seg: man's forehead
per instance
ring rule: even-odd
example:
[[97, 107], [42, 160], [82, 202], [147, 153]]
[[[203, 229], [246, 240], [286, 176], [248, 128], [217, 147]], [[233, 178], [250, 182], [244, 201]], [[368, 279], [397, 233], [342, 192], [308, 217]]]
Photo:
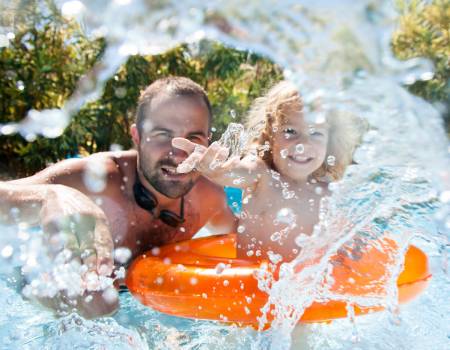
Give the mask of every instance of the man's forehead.
[[187, 104], [197, 105], [203, 107], [207, 110], [206, 104], [200, 96], [194, 95], [180, 95], [172, 93], [169, 91], [162, 91], [153, 97], [147, 107], [146, 113], [150, 114], [154, 111], [164, 109], [176, 109], [177, 105], [182, 103]]
[[209, 121], [209, 112], [203, 101], [197, 96], [183, 96], [166, 94], [164, 95], [159, 94], [156, 98], [152, 100], [145, 110], [145, 118], [143, 122], [143, 131], [148, 132], [157, 129], [165, 129], [170, 131], [187, 132], [191, 129], [200, 130], [205, 129], [205, 133], [207, 133]]

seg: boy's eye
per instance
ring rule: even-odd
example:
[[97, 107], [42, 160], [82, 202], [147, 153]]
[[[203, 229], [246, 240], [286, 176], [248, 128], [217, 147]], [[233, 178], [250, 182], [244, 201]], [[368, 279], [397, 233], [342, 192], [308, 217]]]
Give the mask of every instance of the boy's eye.
[[295, 129], [291, 128], [287, 128], [283, 130], [284, 133], [288, 135], [295, 135], [297, 133]]
[[316, 130], [315, 128], [311, 127], [308, 131], [310, 136], [321, 136], [324, 134], [321, 132]]
[[323, 134], [321, 132], [315, 131], [309, 134], [312, 136], [322, 136]]

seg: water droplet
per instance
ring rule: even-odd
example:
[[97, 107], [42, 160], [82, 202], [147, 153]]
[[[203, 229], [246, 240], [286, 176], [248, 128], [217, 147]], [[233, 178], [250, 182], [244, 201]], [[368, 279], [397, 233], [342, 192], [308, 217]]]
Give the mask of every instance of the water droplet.
[[243, 233], [245, 230], [245, 226], [241, 225], [239, 225], [237, 229], [238, 234], [239, 233]]
[[118, 152], [124, 149], [123, 148], [121, 145], [113, 143], [112, 145], [111, 143], [110, 150], [110, 151], [114, 152]]
[[440, 194], [439, 199], [442, 203], [449, 203], [450, 201], [450, 191], [445, 191]]
[[160, 253], [160, 249], [159, 247], [155, 247], [151, 249], [151, 254], [154, 256], [158, 256]]
[[270, 237], [271, 241], [275, 242], [280, 240], [282, 235], [281, 234], [281, 233], [277, 231], [278, 232], [274, 232]]
[[297, 144], [295, 147], [295, 152], [300, 154], [304, 153], [304, 151], [305, 149], [303, 144]]
[[116, 97], [120, 98], [124, 98], [126, 96], [127, 92], [127, 90], [123, 87], [120, 87], [116, 88], [114, 92]]
[[244, 182], [244, 178], [237, 178], [233, 180], [233, 184], [236, 185], [238, 185]]
[[83, 174], [83, 180], [84, 184], [91, 192], [98, 193], [104, 190], [106, 186], [106, 166], [101, 163], [92, 161], [88, 161]]
[[336, 157], [331, 155], [327, 157], [327, 164], [330, 166], [335, 166], [336, 164]]
[[198, 283], [198, 279], [195, 277], [191, 277], [190, 280], [190, 284], [192, 285], [196, 285]]
[[68, 1], [63, 4], [61, 10], [62, 15], [69, 18], [78, 16], [79, 15], [84, 11], [85, 7], [81, 1], [73, 0], [72, 1]]
[[283, 159], [285, 159], [288, 155], [289, 151], [286, 149], [284, 149], [280, 151], [280, 154]]
[[117, 290], [113, 287], [108, 287], [102, 294], [102, 296], [105, 301], [110, 304], [113, 304], [117, 302], [118, 298], [118, 294]]
[[6, 259], [6, 258], [10, 258], [12, 255], [14, 250], [12, 246], [10, 245], [6, 245], [1, 251], [1, 256]]
[[25, 87], [24, 82], [20, 80], [18, 82], [17, 80], [16, 86], [18, 90], [23, 91]]
[[126, 264], [131, 257], [132, 254], [130, 249], [125, 247], [119, 247], [114, 250], [114, 260], [121, 264]]
[[300, 233], [295, 239], [295, 242], [298, 247], [303, 247], [308, 240], [309, 240], [310, 236], [304, 233]]
[[223, 283], [223, 284], [225, 287], [229, 286], [229, 281], [228, 280], [224, 280]]
[[224, 263], [220, 263], [216, 265], [215, 272], [216, 274], [220, 274], [225, 270], [226, 266]]
[[268, 251], [268, 255], [269, 259], [273, 264], [277, 264], [282, 261], [282, 256], [271, 251]]
[[155, 283], [158, 285], [162, 285], [164, 282], [164, 281], [163, 277], [159, 276], [155, 279]]
[[230, 115], [232, 119], [235, 119], [236, 118], [236, 114], [235, 110], [231, 109], [233, 110], [230, 110]]
[[323, 191], [322, 187], [319, 187], [319, 186], [315, 188], [315, 192], [317, 195], [321, 195], [323, 192]]

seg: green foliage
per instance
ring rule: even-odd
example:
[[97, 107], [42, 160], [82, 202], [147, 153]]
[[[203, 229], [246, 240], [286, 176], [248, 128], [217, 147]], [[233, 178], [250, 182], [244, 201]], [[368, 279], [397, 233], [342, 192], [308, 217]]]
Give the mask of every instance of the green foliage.
[[[128, 149], [131, 145], [130, 127], [134, 119], [139, 92], [156, 79], [170, 75], [187, 76], [204, 87], [208, 93], [214, 113], [213, 126], [213, 138], [217, 139], [231, 121], [239, 122], [249, 108], [253, 99], [261, 95], [274, 83], [283, 78], [281, 69], [265, 58], [249, 52], [236, 50], [211, 41], [203, 41], [192, 45], [183, 44], [161, 55], [151, 56], [131, 56], [127, 61], [106, 84], [101, 98], [84, 106], [74, 117], [62, 136], [55, 139], [38, 138], [33, 142], [27, 142], [19, 136], [1, 136], [0, 159], [17, 175], [29, 174], [45, 167], [47, 163], [75, 155], [109, 150], [114, 143]], [[0, 76], [1, 122], [21, 120], [31, 108], [38, 109], [61, 107], [74, 90], [80, 77], [89, 71], [101, 55], [105, 47], [104, 40], [88, 40], [76, 24], [60, 18], [58, 14], [53, 13], [48, 16], [41, 15], [28, 22], [28, 26], [21, 28], [9, 48], [0, 49]]]
[[426, 81], [419, 81], [410, 86], [410, 90], [414, 93], [422, 97], [431, 101], [439, 101], [444, 103], [447, 108], [446, 120], [447, 130], [450, 130], [450, 0], [433, 0], [429, 1], [417, 0], [407, 2], [403, 0], [399, 2], [399, 7], [402, 12], [398, 29], [394, 34], [392, 40], [392, 45], [394, 52], [399, 59], [407, 59], [417, 57], [425, 57], [431, 59], [435, 66], [435, 75], [433, 79]]
[[[30, 11], [26, 11], [15, 33], [15, 37], [8, 46], [0, 49], [0, 118], [2, 123], [19, 121], [32, 109], [38, 110], [61, 107], [66, 99], [72, 94], [80, 77], [91, 68], [102, 52], [105, 45], [102, 39], [90, 41], [83, 34], [78, 24], [63, 18], [51, 8], [47, 8], [46, 13]], [[42, 168], [48, 163], [77, 153], [77, 145], [79, 141], [79, 135], [84, 131], [80, 127], [72, 125], [61, 137], [54, 139], [38, 138], [35, 142], [29, 143], [19, 135], [9, 136], [0, 136], [0, 155], [2, 172], [25, 174]]]

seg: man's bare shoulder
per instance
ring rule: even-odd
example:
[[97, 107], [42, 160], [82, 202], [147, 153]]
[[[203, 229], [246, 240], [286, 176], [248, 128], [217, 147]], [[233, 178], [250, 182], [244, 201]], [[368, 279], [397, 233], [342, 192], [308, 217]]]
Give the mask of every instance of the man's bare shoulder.
[[74, 158], [63, 160], [53, 164], [32, 176], [25, 178], [12, 181], [18, 184], [62, 184], [74, 187], [79, 187], [89, 172], [106, 176], [109, 181], [128, 175], [123, 173], [127, 167], [123, 165], [129, 163], [132, 169], [136, 163], [136, 151], [121, 151], [119, 152], [100, 152], [81, 158]]

